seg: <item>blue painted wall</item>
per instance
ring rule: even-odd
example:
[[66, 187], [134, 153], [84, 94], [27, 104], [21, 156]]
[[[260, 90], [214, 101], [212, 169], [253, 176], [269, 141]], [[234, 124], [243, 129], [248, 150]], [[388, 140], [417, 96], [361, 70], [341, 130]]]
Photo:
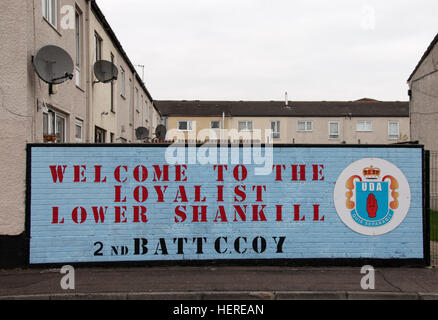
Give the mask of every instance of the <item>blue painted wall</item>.
[[[230, 164], [224, 182], [216, 182], [217, 172], [213, 170], [213, 165], [187, 165], [187, 182], [174, 182], [174, 166], [170, 167], [170, 182], [153, 182], [154, 172], [151, 165], [165, 165], [165, 148], [119, 147], [32, 147], [31, 152], [31, 221], [30, 264], [81, 262], [249, 259], [279, 259], [362, 258], [400, 259], [423, 258], [422, 189], [422, 148], [274, 148], [274, 164], [288, 166], [282, 182], [275, 182], [275, 172], [267, 176], [255, 176], [254, 165], [245, 165], [248, 170], [248, 178], [243, 182], [237, 182], [231, 173], [234, 166]], [[371, 237], [354, 232], [341, 221], [334, 206], [333, 194], [336, 182], [343, 170], [356, 160], [373, 157], [385, 159], [398, 167], [406, 177], [410, 185], [412, 201], [407, 217], [398, 228], [387, 234]], [[291, 181], [291, 164], [307, 164], [307, 182]], [[207, 222], [193, 223], [191, 209], [193, 205], [208, 206]], [[132, 206], [143, 205], [147, 208], [147, 223], [133, 223]], [[146, 182], [140, 183], [133, 179], [132, 170], [139, 165], [143, 165], [148, 168], [149, 176]], [[133, 190], [140, 185], [145, 186], [149, 192], [149, 199], [140, 205], [133, 198]], [[54, 165], [67, 166], [63, 183], [54, 183], [50, 168]], [[252, 221], [252, 205], [266, 205], [265, 214], [268, 221]], [[87, 183], [74, 183], [74, 165], [86, 166]], [[129, 167], [129, 173], [122, 172], [129, 180], [125, 183], [117, 183], [114, 178], [114, 169], [122, 164]], [[239, 185], [246, 185], [248, 198], [242, 203], [234, 203], [234, 188]], [[234, 205], [248, 205], [247, 222], [235, 221]], [[92, 210], [93, 206], [108, 207], [105, 222], [96, 224]], [[80, 225], [72, 220], [72, 212], [77, 206], [87, 210], [87, 220]], [[126, 206], [127, 223], [115, 223], [114, 206]], [[324, 181], [313, 181], [312, 164], [324, 164]], [[189, 203], [174, 203], [179, 185], [186, 187]], [[255, 185], [267, 185], [263, 203], [256, 202], [256, 194], [250, 189]], [[147, 239], [147, 253], [135, 255], [135, 238]], [[180, 205], [187, 205], [187, 220], [181, 223], [175, 222], [175, 218], [182, 220], [175, 213], [175, 208]], [[123, 197], [127, 196], [127, 203], [114, 203], [114, 185], [121, 185]], [[224, 205], [229, 222], [214, 222], [219, 205]], [[94, 183], [94, 166], [102, 166], [102, 175], [107, 177], [106, 183]], [[165, 203], [159, 203], [153, 186], [168, 186], [165, 195]], [[206, 202], [194, 203], [194, 186], [202, 186], [202, 197], [206, 197]], [[294, 205], [300, 205], [301, 216], [306, 216], [306, 221], [294, 221]], [[324, 216], [324, 221], [313, 221], [313, 207], [317, 203], [320, 207], [320, 217]], [[224, 185], [224, 203], [217, 203], [217, 185]], [[187, 238], [182, 254], [178, 254], [176, 238]], [[59, 220], [64, 219], [64, 224], [53, 223], [53, 207], [59, 207]], [[283, 205], [283, 222], [276, 221], [276, 205]], [[196, 238], [203, 238], [202, 254], [198, 254]], [[240, 236], [241, 253], [236, 252], [234, 243]], [[286, 237], [280, 251], [277, 245], [281, 237]], [[262, 241], [260, 237], [266, 240], [266, 250], [262, 250]], [[101, 255], [95, 255], [102, 243]], [[122, 252], [121, 247], [127, 246], [128, 252]], [[257, 239], [256, 251], [253, 247], [253, 241]], [[217, 240], [221, 248], [214, 248]]]

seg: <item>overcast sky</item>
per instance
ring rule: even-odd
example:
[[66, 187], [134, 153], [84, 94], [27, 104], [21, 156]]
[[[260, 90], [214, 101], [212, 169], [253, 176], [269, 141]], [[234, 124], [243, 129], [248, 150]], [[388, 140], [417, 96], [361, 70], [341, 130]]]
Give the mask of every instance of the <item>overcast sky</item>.
[[203, 100], [283, 100], [284, 92], [288, 90], [290, 100], [354, 100], [366, 97], [382, 100], [408, 100], [406, 81], [430, 43], [438, 31], [438, 1], [430, 0], [264, 0], [97, 0], [99, 5], [133, 63], [145, 65], [145, 82], [154, 99]]

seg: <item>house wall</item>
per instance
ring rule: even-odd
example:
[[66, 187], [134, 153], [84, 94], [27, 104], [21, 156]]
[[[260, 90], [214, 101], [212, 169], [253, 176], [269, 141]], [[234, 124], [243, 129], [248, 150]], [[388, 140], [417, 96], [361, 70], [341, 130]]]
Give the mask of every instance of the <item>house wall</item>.
[[[52, 110], [65, 117], [65, 143], [83, 142], [94, 143], [94, 129], [96, 125], [107, 130], [107, 143], [111, 132], [115, 133], [116, 142], [121, 142], [117, 138], [122, 137], [128, 142], [136, 142], [134, 123], [146, 123], [145, 119], [149, 119], [147, 113], [143, 113], [144, 118], [138, 119], [133, 110], [134, 84], [138, 86], [150, 108], [152, 104], [138, 81], [138, 76], [129, 68], [128, 63], [116, 47], [92, 11], [90, 0], [58, 0], [57, 12], [58, 16], [57, 22], [54, 26], [43, 18], [42, 0], [2, 0], [0, 4], [0, 11], [3, 17], [0, 21], [0, 71], [0, 173], [2, 180], [0, 187], [0, 236], [15, 236], [23, 234], [25, 227], [26, 159], [26, 143], [43, 143], [43, 114], [48, 110]], [[79, 10], [82, 14], [81, 28], [82, 48], [79, 86], [75, 78], [56, 86], [56, 94], [49, 94], [49, 85], [38, 78], [32, 63], [32, 58], [40, 48], [49, 44], [58, 46], [67, 51], [74, 61], [76, 57], [76, 43], [75, 28], [64, 28], [66, 9]], [[95, 58], [94, 34], [96, 30], [103, 40], [103, 59], [110, 60], [110, 53], [114, 54], [115, 64], [126, 71], [126, 97], [120, 97], [120, 78], [114, 85], [115, 114], [110, 112], [110, 84], [91, 84], [95, 80], [93, 69]], [[75, 123], [77, 119], [83, 121], [82, 139], [78, 141], [75, 137]], [[160, 116], [155, 109], [151, 108], [150, 113], [161, 120]], [[131, 91], [129, 87], [129, 78], [132, 82]], [[107, 117], [101, 114], [108, 111]], [[150, 119], [151, 127], [154, 121]], [[0, 242], [0, 256], [2, 246]]]
[[[117, 106], [116, 98], [117, 86], [117, 82], [114, 82], [114, 90], [113, 94], [114, 104], [114, 113], [111, 109], [111, 83], [96, 83], [98, 80], [93, 73], [92, 80], [94, 83], [92, 86], [92, 100], [93, 110], [92, 117], [94, 126], [96, 126], [106, 131], [106, 135], [105, 142], [110, 142], [110, 133], [115, 134], [117, 129], [117, 122], [116, 118]], [[93, 65], [96, 61], [96, 47], [94, 38], [96, 33], [101, 39], [102, 46], [101, 59], [104, 60], [111, 61], [111, 54], [114, 54], [114, 63], [118, 66], [118, 59], [116, 59], [116, 49], [108, 35], [94, 14], [91, 14], [90, 27], [90, 36], [91, 42], [89, 54]]]
[[436, 44], [433, 49], [417, 70], [409, 83], [412, 93], [410, 103], [411, 129], [412, 140], [416, 141], [418, 140], [420, 144], [424, 144], [426, 149], [433, 151], [438, 151], [438, 133], [437, 129], [438, 117], [438, 73], [436, 72], [438, 65], [438, 48]]
[[[225, 129], [238, 129], [238, 125], [239, 121], [253, 121], [253, 129], [261, 129], [262, 141], [265, 134], [265, 130], [271, 129], [271, 121], [280, 121], [280, 139], [275, 139], [273, 143], [319, 144], [338, 144], [344, 142], [348, 144], [387, 144], [410, 140], [409, 126], [409, 117], [400, 118], [396, 117], [392, 118], [346, 118], [342, 117], [326, 118], [315, 118], [259, 117], [235, 117], [231, 118], [227, 117], [225, 120]], [[184, 135], [185, 139], [195, 139], [199, 132], [210, 127], [211, 120], [218, 120], [222, 122], [222, 118], [218, 117], [168, 117], [168, 131], [174, 129], [178, 133], [178, 122], [181, 121], [193, 120], [196, 124], [195, 131], [191, 133], [190, 138], [188, 132], [179, 132], [179, 134]], [[389, 139], [388, 125], [390, 121], [399, 121], [400, 138], [396, 140]], [[367, 120], [372, 121], [373, 129], [371, 132], [357, 132], [357, 120]], [[329, 139], [329, 125], [330, 121], [335, 121], [339, 122], [339, 139]], [[314, 129], [310, 132], [302, 132], [298, 131], [298, 121], [312, 121]], [[171, 139], [174, 137], [167, 137]]]

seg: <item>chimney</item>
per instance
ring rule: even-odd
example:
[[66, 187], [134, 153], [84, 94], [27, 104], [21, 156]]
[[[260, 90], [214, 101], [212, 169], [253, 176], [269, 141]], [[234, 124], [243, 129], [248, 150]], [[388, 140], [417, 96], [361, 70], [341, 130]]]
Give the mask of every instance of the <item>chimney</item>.
[[285, 107], [286, 109], [290, 109], [288, 95], [287, 90], [285, 93]]

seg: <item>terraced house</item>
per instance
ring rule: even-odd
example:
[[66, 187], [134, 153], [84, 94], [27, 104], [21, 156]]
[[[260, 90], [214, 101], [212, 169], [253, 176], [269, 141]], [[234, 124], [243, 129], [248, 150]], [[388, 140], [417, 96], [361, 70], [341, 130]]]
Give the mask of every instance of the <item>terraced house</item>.
[[[180, 140], [195, 140], [202, 141], [216, 139], [232, 140], [236, 137], [220, 136], [222, 128], [227, 132], [237, 132], [237, 139], [244, 140], [248, 139], [259, 140], [251, 133], [261, 129], [261, 138], [264, 143], [267, 137], [270, 142], [276, 144], [388, 144], [406, 142], [410, 140], [409, 116], [409, 102], [385, 102], [368, 99], [362, 99], [357, 101], [343, 102], [290, 102], [268, 101], [157, 101], [156, 103], [167, 124], [169, 134], [174, 133], [167, 139]], [[206, 129], [213, 129], [215, 137], [208, 136]], [[265, 134], [269, 129], [271, 133]]]
[[[0, 131], [0, 173], [3, 179], [0, 189], [0, 204], [3, 209], [0, 213], [0, 235], [17, 235], [23, 233], [25, 217], [26, 143], [131, 143], [138, 142], [135, 132], [138, 127], [147, 128], [152, 135], [156, 126], [161, 123], [161, 116], [154, 104], [152, 97], [102, 12], [94, 0], [2, 0], [0, 4], [0, 11], [3, 17], [0, 21], [0, 57]], [[61, 84], [51, 86], [40, 78], [35, 69], [33, 61], [40, 49], [49, 45], [62, 48], [70, 57], [75, 67], [69, 79]], [[113, 63], [117, 69], [117, 79], [107, 83], [98, 82], [93, 67], [98, 60], [105, 60]]]

